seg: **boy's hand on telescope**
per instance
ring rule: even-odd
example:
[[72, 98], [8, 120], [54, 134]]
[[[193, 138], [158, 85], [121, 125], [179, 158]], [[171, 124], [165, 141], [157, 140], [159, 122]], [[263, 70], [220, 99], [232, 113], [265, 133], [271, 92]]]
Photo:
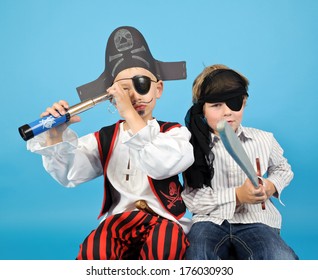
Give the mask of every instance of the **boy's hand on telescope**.
[[[68, 122], [58, 126], [54, 127], [47, 131], [47, 145], [52, 145], [58, 143], [62, 141], [62, 135], [67, 126], [73, 123], [79, 122], [81, 118], [77, 115], [74, 116], [72, 116]], [[40, 116], [41, 118], [47, 116], [51, 114], [53, 116], [57, 118], [61, 115], [65, 115], [69, 106], [68, 102], [67, 102], [63, 100], [58, 101], [60, 102], [56, 102], [51, 106], [53, 107], [48, 107], [45, 112], [43, 112]]]

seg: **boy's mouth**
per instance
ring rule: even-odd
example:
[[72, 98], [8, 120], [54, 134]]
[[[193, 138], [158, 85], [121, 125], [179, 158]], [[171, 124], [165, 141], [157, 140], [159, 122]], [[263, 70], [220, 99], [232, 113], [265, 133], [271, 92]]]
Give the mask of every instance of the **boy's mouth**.
[[146, 106], [144, 105], [136, 105], [138, 106], [134, 106], [134, 107], [136, 111], [140, 111], [144, 110]]

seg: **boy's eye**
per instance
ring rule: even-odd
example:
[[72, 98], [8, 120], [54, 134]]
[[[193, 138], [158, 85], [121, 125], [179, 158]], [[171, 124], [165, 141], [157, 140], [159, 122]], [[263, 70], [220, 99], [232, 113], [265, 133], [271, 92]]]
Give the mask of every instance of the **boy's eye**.
[[130, 89], [128, 88], [130, 87], [123, 87], [123, 90], [127, 93], [128, 93]]
[[222, 106], [222, 103], [215, 103], [211, 104], [211, 107], [218, 107]]

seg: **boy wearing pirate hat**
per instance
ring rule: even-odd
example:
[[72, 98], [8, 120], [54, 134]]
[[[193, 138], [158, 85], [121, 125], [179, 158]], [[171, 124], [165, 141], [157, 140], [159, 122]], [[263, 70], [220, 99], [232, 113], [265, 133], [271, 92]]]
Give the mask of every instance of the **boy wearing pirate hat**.
[[[142, 34], [135, 27], [123, 26], [114, 30], [110, 36], [106, 47], [105, 68], [102, 74], [94, 81], [77, 88], [81, 101], [107, 92], [121, 117], [117, 123], [104, 127], [98, 131], [79, 138], [65, 123], [27, 141], [28, 149], [42, 155], [45, 169], [62, 185], [72, 187], [104, 175], [104, 197], [99, 217], [104, 217], [98, 227], [90, 233], [81, 245], [76, 259], [183, 259], [188, 243], [186, 236], [191, 222], [184, 217], [185, 206], [181, 196], [182, 187], [177, 176], [193, 163], [193, 152], [188, 129], [177, 123], [159, 121], [152, 116], [157, 101], [162, 95], [164, 80], [186, 79], [186, 62], [164, 62], [154, 59]], [[68, 103], [62, 100], [46, 110], [41, 116], [52, 115], [56, 117], [64, 115], [69, 107]], [[80, 116], [72, 116], [68, 124], [80, 121]]]

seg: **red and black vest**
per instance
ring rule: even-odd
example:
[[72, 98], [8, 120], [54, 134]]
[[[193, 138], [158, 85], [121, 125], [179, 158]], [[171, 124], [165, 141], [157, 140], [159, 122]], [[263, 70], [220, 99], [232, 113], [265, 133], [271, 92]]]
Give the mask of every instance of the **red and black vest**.
[[[183, 188], [179, 180], [178, 174], [171, 177], [161, 180], [157, 180], [153, 179], [148, 176], [148, 181], [153, 192], [164, 209], [167, 211], [177, 219], [179, 219], [185, 214], [186, 208], [181, 196], [181, 192]], [[109, 126], [105, 127], [94, 133], [98, 143], [99, 152], [104, 172], [104, 195], [102, 208], [98, 217], [99, 218], [104, 215], [108, 211], [112, 204], [112, 199], [110, 189], [112, 186], [109, 180], [108, 181], [107, 170], [108, 164], [112, 153], [117, 135], [118, 135], [119, 125], [121, 121]], [[166, 122], [158, 121], [161, 132], [166, 132], [175, 127], [180, 127], [181, 125], [177, 123]]]

